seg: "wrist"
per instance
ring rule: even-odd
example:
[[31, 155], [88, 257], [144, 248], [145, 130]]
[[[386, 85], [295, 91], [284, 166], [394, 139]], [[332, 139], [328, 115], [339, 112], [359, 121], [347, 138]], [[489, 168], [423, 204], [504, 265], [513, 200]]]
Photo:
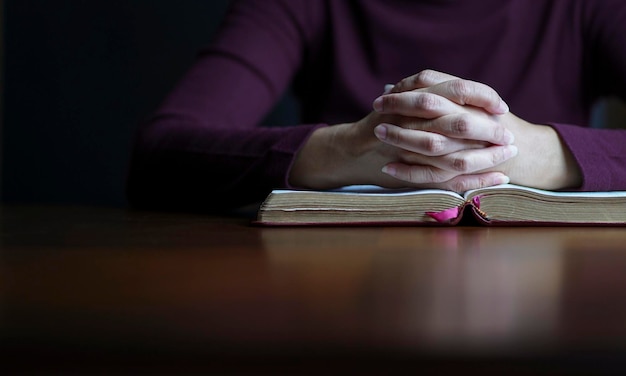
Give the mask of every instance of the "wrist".
[[516, 144], [519, 149], [519, 155], [510, 161], [508, 174], [512, 183], [550, 190], [557, 190], [577, 187], [581, 185], [582, 179], [579, 167], [570, 151], [553, 128], [549, 126], [534, 124], [523, 121], [516, 129], [512, 129], [516, 135]]
[[312, 133], [307, 141], [296, 155], [288, 177], [289, 184], [295, 187], [310, 189], [330, 189], [345, 185], [341, 178], [342, 162], [342, 155], [344, 151], [342, 147], [342, 138], [341, 134], [346, 124], [328, 126], [319, 128]]
[[553, 150], [553, 155], [547, 158], [552, 158], [555, 161], [553, 177], [553, 187], [550, 189], [567, 189], [580, 187], [582, 184], [582, 174], [579, 166], [572, 153], [563, 141], [556, 130], [549, 126], [543, 126], [544, 130], [548, 133], [553, 140], [553, 144], [556, 145]]

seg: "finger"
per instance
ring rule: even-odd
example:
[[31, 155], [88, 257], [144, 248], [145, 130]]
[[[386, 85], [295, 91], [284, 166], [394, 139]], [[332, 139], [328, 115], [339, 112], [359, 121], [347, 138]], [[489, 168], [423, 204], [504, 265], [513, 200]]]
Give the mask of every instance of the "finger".
[[505, 146], [495, 146], [479, 149], [470, 149], [464, 150], [439, 157], [430, 157], [416, 153], [406, 153], [401, 156], [403, 162], [397, 163], [393, 162], [385, 166], [384, 172], [398, 179], [417, 184], [422, 184], [427, 183], [432, 184], [445, 182], [459, 175], [465, 175], [492, 168], [517, 155], [518, 151], [516, 146], [512, 145]]
[[374, 110], [381, 113], [392, 114], [429, 119], [431, 119], [452, 113], [466, 112], [463, 107], [437, 94], [420, 91], [410, 91], [408, 92], [385, 94], [377, 98], [373, 103]]
[[420, 130], [437, 133], [456, 139], [483, 141], [493, 144], [500, 145], [505, 145], [512, 144], [515, 138], [513, 133], [503, 125], [487, 117], [479, 116], [469, 113], [461, 113], [457, 114], [445, 115], [435, 119], [427, 120], [422, 120], [413, 118], [409, 118], [402, 123], [402, 127], [407, 129]]
[[[495, 185], [506, 184], [510, 182], [510, 178], [501, 172], [486, 172], [474, 174], [456, 176], [447, 181], [439, 183], [413, 183], [412, 181], [404, 180], [414, 185], [423, 188], [435, 188], [449, 190], [461, 193], [474, 189], [477, 189]], [[405, 165], [396, 163], [387, 165], [383, 168], [383, 172], [398, 169], [409, 168], [415, 168], [415, 166]], [[391, 176], [397, 175], [396, 173]]]
[[489, 86], [478, 82], [460, 79], [452, 79], [429, 87], [425, 90], [442, 96], [460, 105], [469, 105], [482, 108], [493, 114], [506, 114], [509, 110], [508, 106], [495, 90]]
[[461, 193], [471, 190], [502, 184], [507, 184], [511, 181], [509, 177], [500, 172], [488, 172], [484, 173], [467, 175], [461, 175], [441, 184], [440, 185], [441, 189], [445, 189]]
[[432, 70], [424, 70], [409, 77], [403, 79], [395, 85], [391, 91], [395, 93], [425, 88], [439, 84], [449, 80], [458, 79], [458, 77], [445, 73]]
[[482, 148], [487, 146], [486, 142], [448, 137], [442, 134], [424, 131], [420, 130], [408, 129], [390, 124], [382, 123], [373, 130], [378, 139], [386, 143], [414, 153], [417, 153], [428, 156], [441, 156], [462, 150], [469, 149]]
[[466, 175], [460, 175], [442, 184], [442, 188], [454, 191], [459, 193], [463, 193], [470, 190], [503, 184], [507, 184], [511, 181], [509, 177], [500, 172], [485, 172], [485, 173]]
[[514, 145], [508, 145], [504, 146], [490, 146], [485, 148], [475, 149], [469, 149], [463, 150], [440, 157], [434, 157], [430, 159], [431, 164], [444, 170], [453, 172], [455, 176], [458, 175], [471, 173], [492, 168], [514, 157], [518, 154], [518, 148]]
[[[397, 83], [389, 92], [395, 93], [420, 89], [428, 88], [429, 91], [439, 94], [459, 104], [463, 105], [467, 104], [482, 108], [493, 114], [503, 114], [509, 111], [509, 108], [505, 101], [499, 96], [495, 90], [484, 84], [473, 81], [467, 80], [445, 73], [432, 70], [423, 70], [417, 74], [406, 78]], [[442, 86], [433, 90], [434, 86]]]

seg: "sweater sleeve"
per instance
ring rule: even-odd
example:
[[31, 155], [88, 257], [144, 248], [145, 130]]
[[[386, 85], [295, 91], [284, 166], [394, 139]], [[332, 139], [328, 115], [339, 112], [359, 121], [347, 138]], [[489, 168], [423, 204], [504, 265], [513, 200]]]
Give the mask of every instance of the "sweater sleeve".
[[[587, 76], [594, 95], [598, 97], [617, 97], [626, 102], [626, 4], [623, 0], [585, 1], [586, 7], [583, 12], [585, 25], [584, 36], [586, 47], [585, 59], [589, 62]], [[578, 126], [559, 124], [552, 124], [564, 142], [571, 151], [581, 170], [583, 177], [583, 182], [580, 190], [589, 191], [626, 190], [626, 118], [623, 123], [618, 126], [623, 129], [616, 130], [584, 128]]]
[[196, 210], [221, 210], [243, 205], [261, 200], [272, 188], [286, 186], [289, 170], [296, 154], [314, 130], [324, 124], [295, 125], [287, 127], [260, 127], [260, 123], [281, 97], [302, 62], [306, 44], [316, 37], [317, 16], [323, 14], [315, 9], [315, 2], [286, 0], [282, 1], [249, 0], [233, 2], [214, 42], [199, 53], [195, 62], [151, 119], [139, 127], [132, 158], [127, 185], [128, 198], [131, 204], [144, 207], [177, 208]]
[[591, 129], [578, 126], [561, 124], [551, 124], [556, 130], [566, 145], [572, 152], [582, 172], [583, 181], [580, 190], [587, 191], [626, 190], [626, 130]]

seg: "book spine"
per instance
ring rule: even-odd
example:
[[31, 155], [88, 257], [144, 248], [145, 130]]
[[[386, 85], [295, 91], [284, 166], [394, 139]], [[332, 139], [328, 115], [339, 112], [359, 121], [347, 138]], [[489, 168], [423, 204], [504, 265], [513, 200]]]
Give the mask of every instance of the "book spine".
[[485, 212], [480, 209], [480, 196], [476, 196], [469, 200], [465, 201], [465, 202], [458, 206], [440, 211], [436, 212], [426, 212], [425, 214], [434, 219], [438, 222], [444, 224], [448, 224], [459, 221], [466, 207], [470, 206], [478, 219], [483, 222], [489, 222], [489, 216]]

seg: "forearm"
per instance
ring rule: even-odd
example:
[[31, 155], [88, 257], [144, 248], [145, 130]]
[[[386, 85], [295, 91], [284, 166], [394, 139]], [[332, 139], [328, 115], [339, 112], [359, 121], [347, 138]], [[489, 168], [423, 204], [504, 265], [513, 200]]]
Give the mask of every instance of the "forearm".
[[203, 210], [218, 210], [232, 208], [261, 200], [273, 188], [286, 186], [287, 174], [296, 153], [316, 126], [310, 125], [283, 128], [225, 129], [204, 127], [191, 123], [183, 124], [169, 120], [164, 124], [153, 124], [142, 131], [135, 148], [128, 179], [128, 197], [132, 204], [144, 207], [164, 207]]
[[341, 170], [339, 154], [341, 153], [341, 149], [338, 144], [337, 135], [339, 129], [347, 125], [338, 125], [336, 126], [319, 128], [312, 132], [306, 143], [298, 153], [290, 170], [288, 180], [289, 184], [295, 187], [315, 189], [325, 189], [337, 187], [342, 185], [340, 169]]
[[[183, 207], [187, 209], [213, 209], [230, 208], [262, 199], [272, 188], [285, 187], [287, 183], [287, 174], [296, 153], [316, 126], [296, 125], [283, 128], [264, 128], [259, 125], [268, 112], [273, 108], [289, 85], [300, 66], [304, 47], [311, 42], [307, 40], [322, 23], [311, 19], [316, 12], [293, 11], [297, 9], [318, 7], [317, 3], [293, 0], [284, 4], [277, 2], [234, 2], [212, 44], [201, 51], [194, 63], [157, 110], [154, 117], [139, 131], [128, 181], [128, 195], [131, 203], [153, 207]], [[303, 35], [303, 24], [308, 27]]]

